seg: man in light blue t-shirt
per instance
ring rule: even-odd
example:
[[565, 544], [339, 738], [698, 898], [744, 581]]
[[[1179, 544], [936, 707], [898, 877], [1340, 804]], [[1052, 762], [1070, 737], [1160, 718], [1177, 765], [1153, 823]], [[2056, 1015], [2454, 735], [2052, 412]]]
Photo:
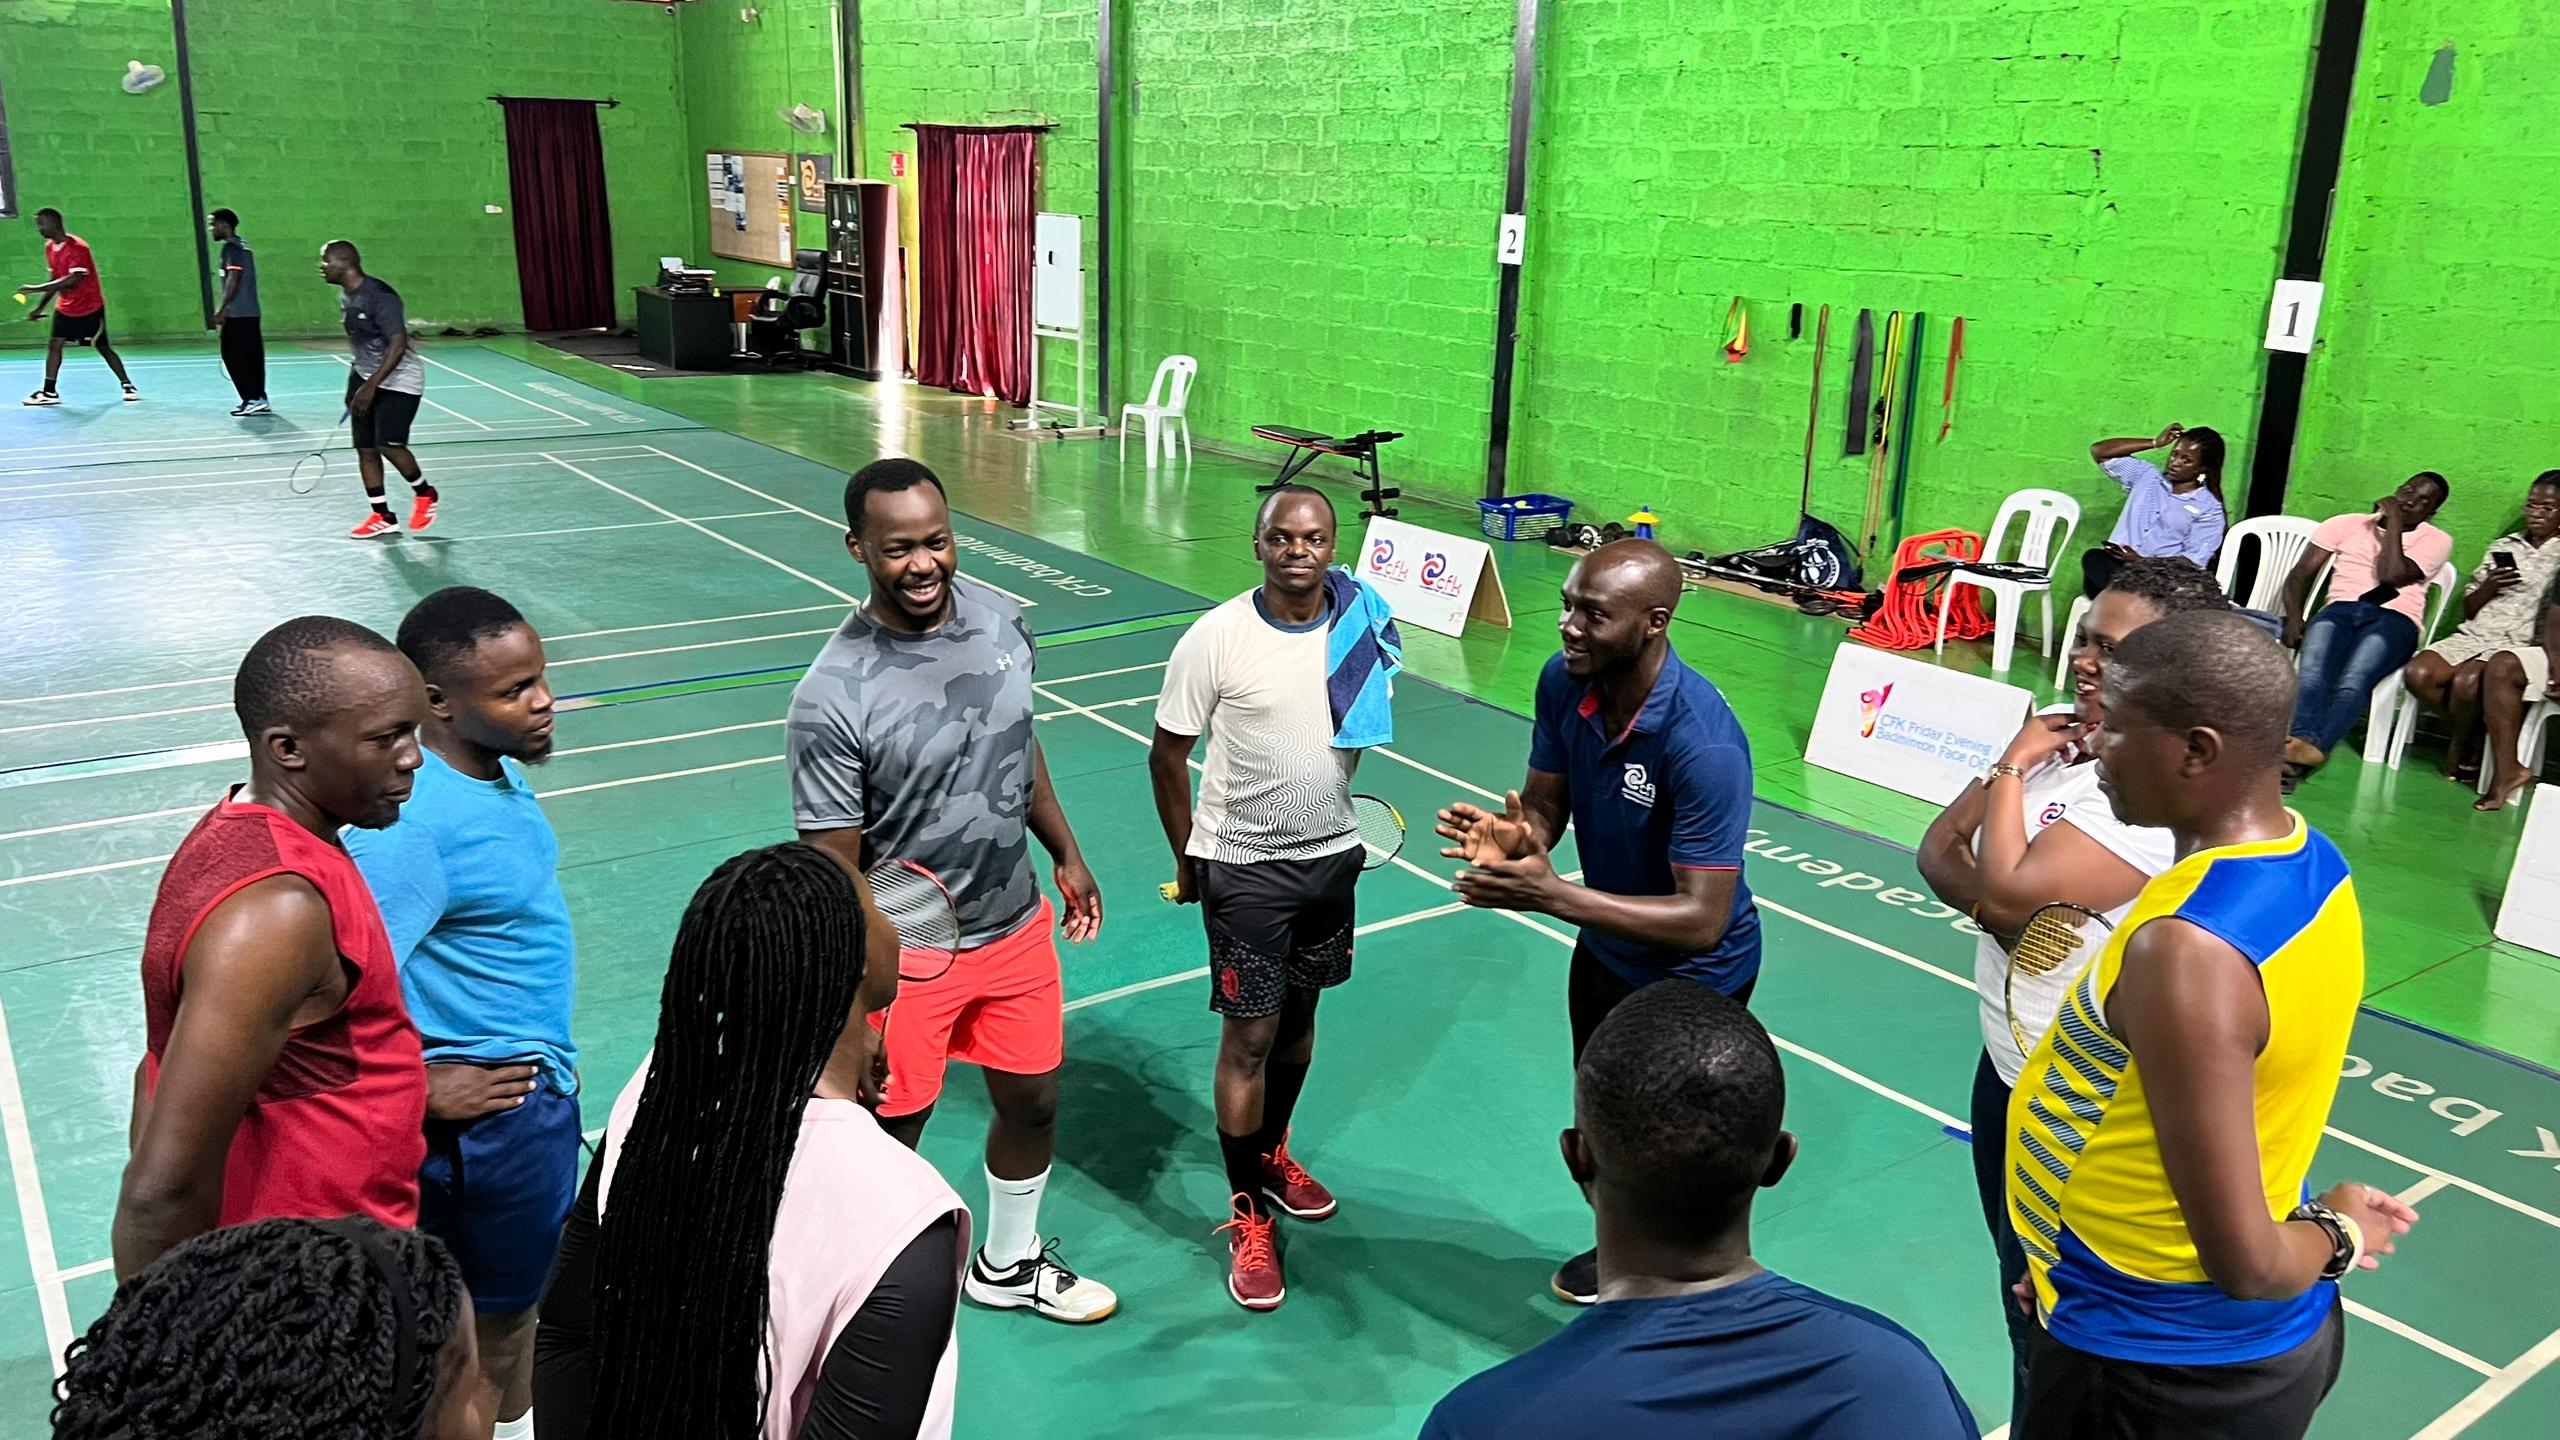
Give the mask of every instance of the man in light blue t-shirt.
[[553, 744], [553, 705], [540, 638], [512, 605], [486, 590], [455, 586], [425, 597], [399, 626], [398, 645], [426, 678], [430, 710], [412, 796], [388, 830], [348, 832], [347, 844], [379, 902], [428, 1068], [427, 1158], [422, 1168], [420, 1226], [453, 1249], [477, 1305], [481, 1366], [500, 1398], [496, 1440], [531, 1435], [531, 1363], [537, 1306], [578, 1185], [581, 1137], [576, 1050], [569, 1033], [574, 986], [573, 932], [556, 870], [557, 841], [526, 779], [525, 767], [547, 761]]

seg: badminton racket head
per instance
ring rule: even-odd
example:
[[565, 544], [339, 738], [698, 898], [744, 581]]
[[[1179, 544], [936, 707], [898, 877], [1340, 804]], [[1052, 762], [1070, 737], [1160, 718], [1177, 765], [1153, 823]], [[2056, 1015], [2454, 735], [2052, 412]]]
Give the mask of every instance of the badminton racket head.
[[307, 495], [313, 492], [326, 476], [329, 464], [326, 452], [315, 451], [300, 458], [290, 469], [287, 481], [289, 490], [295, 495]]
[[2055, 902], [2038, 908], [2021, 928], [2012, 946], [2004, 988], [2004, 1008], [2013, 1039], [2022, 1057], [2032, 1052], [2033, 1044], [2017, 1014], [2017, 988], [2020, 977], [2041, 978], [2087, 958], [2084, 948], [2092, 939], [2103, 940], [2113, 926], [2099, 911], [2067, 902]]
[[865, 873], [874, 909], [897, 929], [900, 941], [899, 975], [903, 983], [924, 983], [937, 979], [951, 967], [960, 949], [960, 933], [955, 904], [948, 890], [935, 873], [909, 860], [895, 859], [882, 862]]
[[1354, 794], [1350, 799], [1357, 834], [1363, 848], [1362, 870], [1378, 869], [1395, 858], [1405, 841], [1407, 826], [1399, 811], [1388, 801], [1372, 795]]

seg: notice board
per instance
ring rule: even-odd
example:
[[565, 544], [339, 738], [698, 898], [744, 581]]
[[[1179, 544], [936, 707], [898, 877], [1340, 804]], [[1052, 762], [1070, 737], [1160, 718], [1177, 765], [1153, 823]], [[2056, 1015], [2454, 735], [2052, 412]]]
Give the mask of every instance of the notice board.
[[793, 264], [792, 186], [790, 157], [780, 153], [711, 151], [706, 153], [706, 188], [711, 249], [715, 256], [788, 268]]

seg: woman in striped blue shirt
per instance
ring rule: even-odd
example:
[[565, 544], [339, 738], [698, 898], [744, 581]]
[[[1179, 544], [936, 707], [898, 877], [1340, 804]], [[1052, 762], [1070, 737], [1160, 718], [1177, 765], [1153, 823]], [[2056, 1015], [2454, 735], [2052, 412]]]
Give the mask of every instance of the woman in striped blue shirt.
[[[2185, 558], [2210, 570], [2228, 525], [2221, 484], [2225, 447], [2222, 437], [2210, 427], [2188, 428], [2172, 423], [2156, 436], [2103, 439], [2092, 444], [2090, 455], [2104, 473], [2125, 489], [2128, 499], [2106, 543], [2084, 554], [2084, 591], [2092, 600], [2106, 588], [2120, 562], [2136, 555]], [[2157, 448], [2169, 451], [2165, 468], [2141, 456]]]

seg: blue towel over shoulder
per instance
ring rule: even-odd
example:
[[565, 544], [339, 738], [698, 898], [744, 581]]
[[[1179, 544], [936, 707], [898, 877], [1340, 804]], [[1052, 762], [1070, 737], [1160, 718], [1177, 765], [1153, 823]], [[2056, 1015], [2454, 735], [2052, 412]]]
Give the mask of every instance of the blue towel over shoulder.
[[1328, 698], [1334, 729], [1333, 748], [1360, 749], [1392, 743], [1392, 677], [1401, 670], [1401, 636], [1387, 600], [1372, 587], [1354, 577], [1346, 567], [1334, 567], [1325, 576], [1330, 604], [1327, 655]]

